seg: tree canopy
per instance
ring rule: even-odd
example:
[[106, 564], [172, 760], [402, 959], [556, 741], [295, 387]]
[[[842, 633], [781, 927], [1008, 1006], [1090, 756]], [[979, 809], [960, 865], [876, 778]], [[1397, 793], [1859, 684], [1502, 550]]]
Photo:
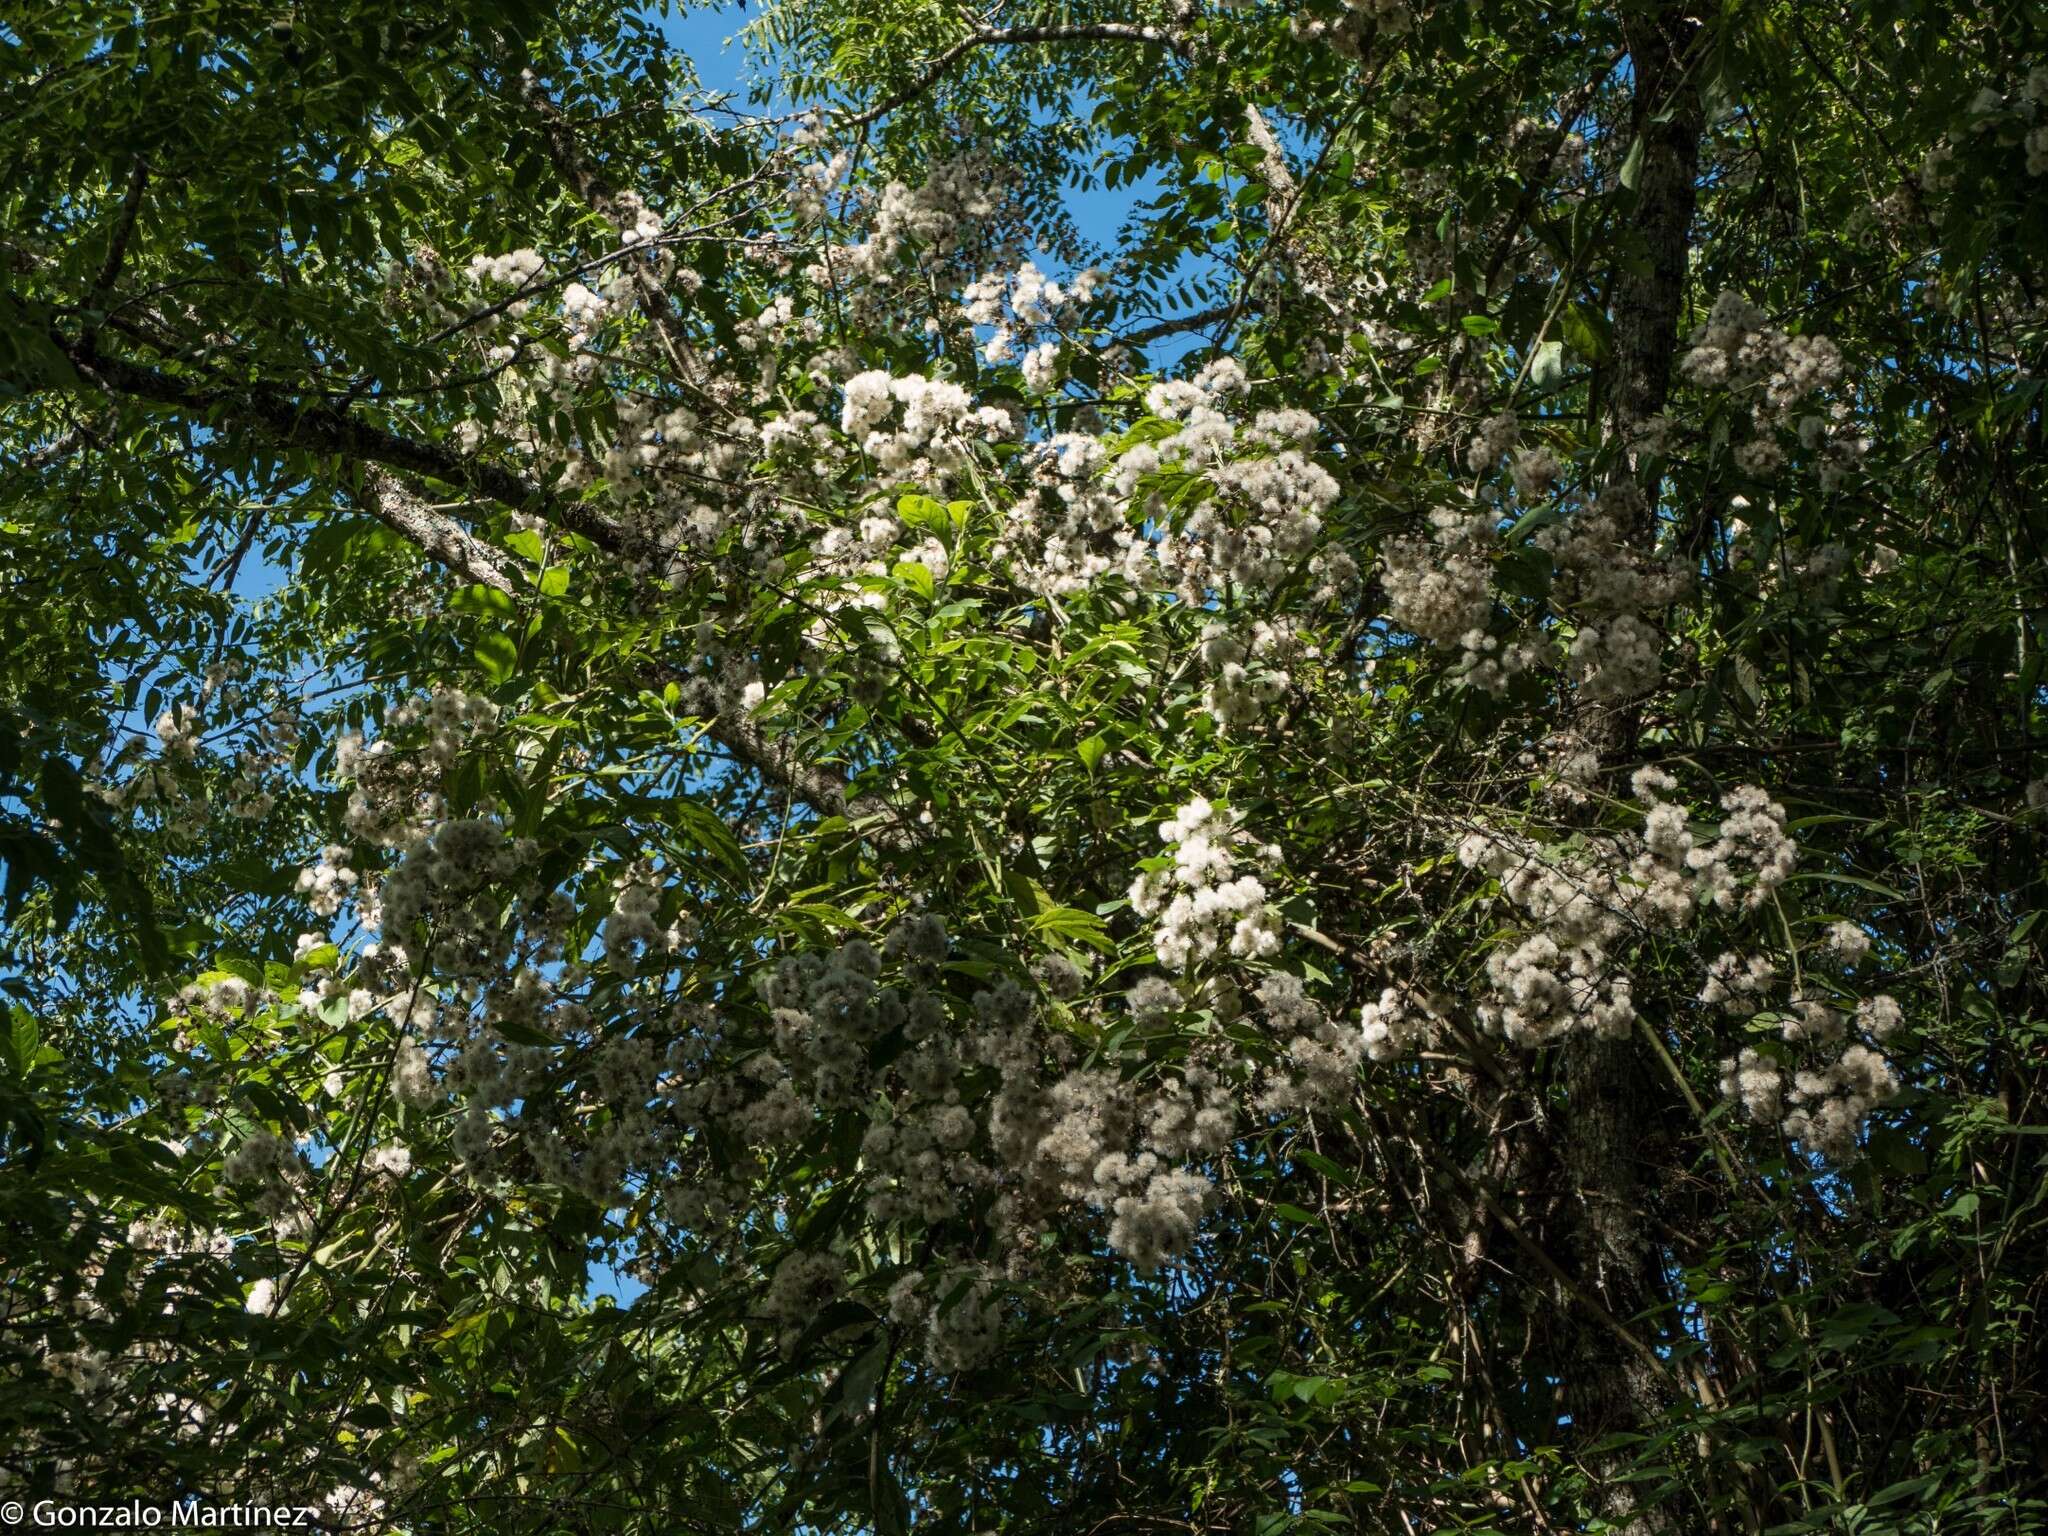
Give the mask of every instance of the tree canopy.
[[[2048, 1005], [2044, 945], [2048, 11], [1915, 0], [1081, 0], [972, 9], [912, 0], [783, 0], [706, 18], [601, 0], [39, 0], [0, 11], [0, 1495], [28, 1504], [314, 1505], [326, 1530], [429, 1532], [2024, 1532], [2048, 1530]], [[686, 45], [729, 16], [752, 60], [752, 92], [707, 88]]]

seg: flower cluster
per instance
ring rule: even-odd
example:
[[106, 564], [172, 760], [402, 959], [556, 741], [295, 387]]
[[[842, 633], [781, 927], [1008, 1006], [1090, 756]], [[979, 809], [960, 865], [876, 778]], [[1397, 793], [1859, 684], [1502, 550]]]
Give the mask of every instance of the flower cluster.
[[976, 406], [967, 391], [957, 384], [915, 373], [897, 378], [879, 369], [856, 375], [845, 382], [840, 427], [883, 472], [917, 484], [942, 484], [946, 473], [963, 465], [973, 444], [1003, 441], [1014, 435], [1017, 424], [1008, 410], [997, 406]]
[[1277, 870], [1282, 858], [1277, 847], [1259, 845], [1235, 825], [1235, 818], [1198, 795], [1157, 828], [1160, 839], [1172, 847], [1172, 855], [1145, 869], [1130, 886], [1129, 899], [1138, 915], [1156, 920], [1154, 944], [1162, 964], [1175, 973], [1195, 969], [1224, 951], [1240, 961], [1258, 961], [1276, 955], [1281, 947], [1279, 921], [1269, 902], [1269, 892], [1257, 876], [1239, 871], [1247, 854], [1261, 869]]
[[1658, 614], [1690, 586], [1691, 578], [1677, 558], [1642, 552], [1633, 533], [1650, 522], [1641, 491], [1630, 481], [1610, 482], [1585, 506], [1555, 526], [1538, 531], [1530, 543], [1551, 557], [1550, 606], [1575, 618], [1576, 628], [1565, 663], [1581, 698], [1591, 702], [1618, 702], [1648, 693], [1660, 679], [1664, 637]]
[[1428, 533], [1394, 538], [1383, 547], [1381, 577], [1390, 617], [1401, 627], [1435, 649], [1459, 653], [1458, 674], [1471, 685], [1495, 694], [1504, 692], [1512, 679], [1542, 662], [1549, 650], [1549, 643], [1494, 633], [1493, 563], [1500, 547], [1497, 516], [1491, 510], [1440, 508], [1430, 513]]
[[1790, 334], [1771, 324], [1762, 310], [1732, 289], [1719, 295], [1705, 323], [1694, 333], [1679, 368], [1685, 378], [1699, 387], [1726, 390], [1748, 407], [1753, 433], [1735, 449], [1739, 469], [1755, 479], [1775, 474], [1786, 458], [1777, 434], [1790, 429], [1815, 460], [1824, 489], [1840, 485], [1858, 466], [1870, 446], [1852, 421], [1847, 403], [1817, 400], [1842, 382], [1845, 367], [1839, 348], [1825, 336]]
[[1878, 1051], [1861, 1043], [1851, 1043], [1832, 1061], [1820, 1067], [1791, 1072], [1789, 1085], [1784, 1067], [1755, 1048], [1744, 1048], [1738, 1056], [1724, 1059], [1722, 1066], [1722, 1091], [1755, 1123], [1776, 1126], [1784, 1135], [1835, 1161], [1848, 1161], [1854, 1154], [1862, 1126], [1872, 1111], [1896, 1096], [1899, 1084], [1892, 1067]]
[[[1064, 285], [1047, 277], [1035, 263], [1026, 260], [1012, 272], [997, 271], [984, 274], [963, 290], [960, 309], [970, 324], [990, 330], [981, 355], [990, 363], [1018, 362], [1030, 390], [1043, 394], [1057, 387], [1061, 377], [1061, 336], [1078, 328], [1081, 309], [1096, 298], [1104, 283], [1104, 273], [1093, 267], [1083, 269]], [[1052, 334], [1019, 352], [1019, 342], [1048, 331]]]
[[1355, 1086], [1362, 1057], [1369, 1053], [1371, 1041], [1341, 1024], [1324, 1007], [1309, 996], [1299, 978], [1278, 971], [1263, 978], [1256, 992], [1268, 1025], [1285, 1045], [1265, 1090], [1258, 1096], [1258, 1107], [1270, 1113], [1338, 1104], [1348, 1099]]
[[244, 1137], [222, 1163], [222, 1177], [230, 1186], [257, 1186], [251, 1202], [263, 1215], [273, 1218], [280, 1217], [291, 1198], [304, 1167], [293, 1144], [267, 1130], [256, 1130]]
[[1304, 10], [1290, 17], [1291, 34], [1302, 41], [1321, 41], [1346, 59], [1362, 58], [1376, 35], [1403, 36], [1413, 29], [1413, 14], [1405, 0], [1344, 0], [1333, 15], [1321, 15]]

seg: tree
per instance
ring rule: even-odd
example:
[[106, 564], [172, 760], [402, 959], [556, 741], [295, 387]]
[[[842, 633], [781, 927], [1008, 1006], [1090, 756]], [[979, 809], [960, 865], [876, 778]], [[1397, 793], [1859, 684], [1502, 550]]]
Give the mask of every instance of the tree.
[[[4, 125], [4, 842], [4, 1478], [22, 1499], [317, 1502], [323, 1526], [374, 1529], [2032, 1531], [2043, 1519], [2043, 1192], [2041, 454], [2048, 23], [2030, 7], [1908, 4], [1089, 6], [972, 15], [902, 0], [782, 1], [748, 27], [772, 100], [707, 93], [652, 16], [623, 7], [349, 1], [131, 12], [66, 0], [12, 20]], [[1129, 202], [1118, 229], [1072, 215], [1076, 190]]]

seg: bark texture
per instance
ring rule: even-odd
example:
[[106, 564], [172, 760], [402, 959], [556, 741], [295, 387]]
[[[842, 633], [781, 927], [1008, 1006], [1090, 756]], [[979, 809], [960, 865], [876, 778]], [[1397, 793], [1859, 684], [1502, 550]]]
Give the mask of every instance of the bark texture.
[[[1632, 5], [1622, 16], [1632, 90], [1630, 121], [1636, 180], [1634, 204], [1612, 298], [1613, 372], [1606, 403], [1606, 425], [1619, 452], [1615, 474], [1632, 479], [1642, 493], [1628, 538], [1646, 553], [1656, 539], [1658, 486], [1637, 448], [1644, 424], [1663, 410], [1669, 394], [1687, 280], [1704, 123], [1698, 76], [1707, 6], [1662, 3]], [[1557, 1163], [1565, 1188], [1558, 1233], [1577, 1281], [1638, 1337], [1654, 1341], [1668, 1336], [1666, 1260], [1653, 1223], [1661, 1192], [1645, 1174], [1664, 1164], [1677, 1109], [1640, 1040], [1579, 1036], [1565, 1046], [1561, 1068], [1566, 1099]], [[1592, 1450], [1604, 1436], [1647, 1433], [1665, 1416], [1673, 1380], [1581, 1307], [1568, 1307], [1558, 1366], [1564, 1403], [1587, 1468], [1601, 1484], [1600, 1513], [1630, 1536], [1674, 1536], [1685, 1527], [1677, 1507], [1645, 1498], [1648, 1485], [1620, 1480], [1636, 1458], [1631, 1447], [1608, 1453]], [[1586, 721], [1582, 731], [1610, 763], [1631, 754], [1639, 723], [1634, 711], [1620, 709]]]

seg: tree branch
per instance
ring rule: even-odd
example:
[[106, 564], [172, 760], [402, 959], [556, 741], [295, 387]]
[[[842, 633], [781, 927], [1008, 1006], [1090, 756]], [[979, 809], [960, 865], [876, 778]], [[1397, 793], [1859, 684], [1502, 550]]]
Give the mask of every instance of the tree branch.
[[363, 509], [445, 566], [472, 581], [505, 594], [514, 595], [519, 588], [492, 551], [465, 528], [430, 505], [428, 498], [380, 465], [368, 464], [363, 467], [356, 497]]
[[559, 498], [507, 467], [461, 454], [441, 443], [399, 434], [323, 403], [310, 402], [276, 386], [207, 389], [181, 377], [100, 352], [87, 341], [74, 341], [54, 332], [51, 338], [84, 379], [105, 392], [217, 418], [280, 446], [308, 449], [448, 482], [510, 507], [535, 514], [616, 554], [640, 554], [639, 540], [597, 509]]
[[86, 303], [89, 308], [95, 308], [112, 289], [121, 271], [138, 220], [142, 198], [148, 180], [149, 166], [146, 158], [138, 157], [133, 168], [108, 253], [89, 293]]
[[1178, 334], [1202, 329], [1219, 321], [1234, 320], [1240, 307], [1231, 303], [1223, 303], [1185, 316], [1163, 320], [1131, 332], [1115, 336], [1113, 340], [1119, 346], [1138, 347]]
[[[442, 445], [396, 434], [325, 405], [307, 404], [278, 389], [206, 390], [179, 377], [98, 353], [86, 344], [52, 336], [85, 379], [106, 392], [217, 418], [279, 444], [333, 453], [361, 473], [360, 503], [366, 511], [439, 563], [477, 582], [509, 594], [518, 588], [495, 552], [454, 521], [436, 512], [395, 471], [423, 475], [464, 487], [513, 508], [535, 510], [559, 527], [583, 534], [610, 553], [637, 554], [638, 540], [593, 509], [558, 499], [507, 468], [459, 455]], [[850, 819], [887, 818], [862, 830], [877, 845], [900, 853], [914, 850], [919, 842], [890, 803], [870, 796], [849, 801], [847, 781], [825, 767], [800, 761], [793, 743], [772, 737], [744, 715], [723, 711], [706, 724], [707, 733], [744, 763], [818, 812]]]

